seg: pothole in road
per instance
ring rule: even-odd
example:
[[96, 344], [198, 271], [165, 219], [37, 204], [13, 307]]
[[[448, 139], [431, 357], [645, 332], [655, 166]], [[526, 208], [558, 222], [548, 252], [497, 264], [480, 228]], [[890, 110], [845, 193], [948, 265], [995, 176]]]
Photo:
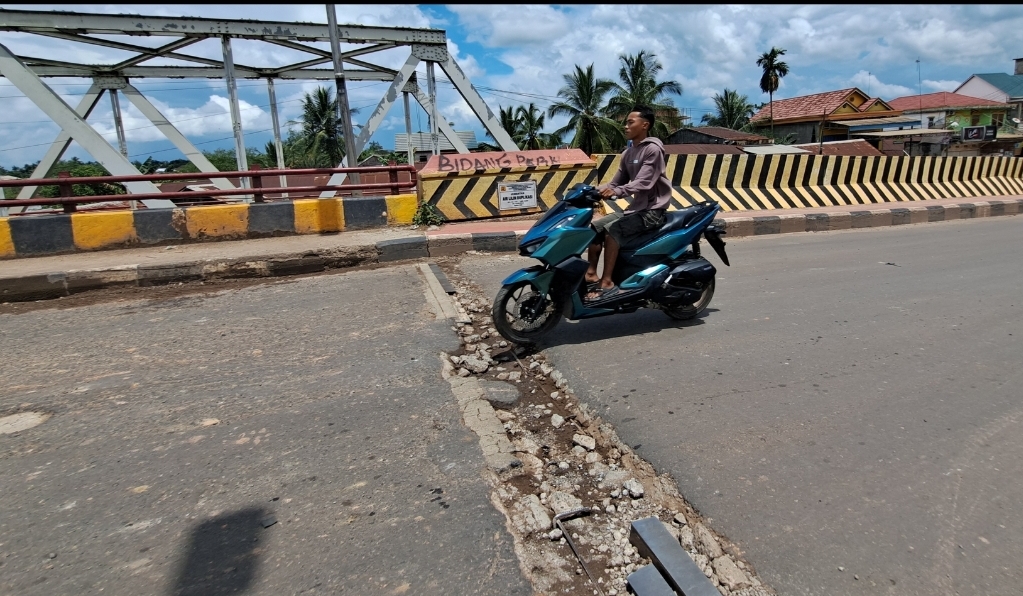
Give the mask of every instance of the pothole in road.
[[51, 417], [51, 414], [43, 412], [22, 412], [2, 417], [0, 417], [0, 435], [17, 433], [37, 426], [41, 424]]
[[[444, 267], [458, 291], [457, 300], [473, 322], [456, 326], [462, 348], [448, 357], [455, 374], [479, 379], [522, 465], [492, 474], [492, 502], [505, 514], [522, 570], [541, 594], [601, 595], [627, 595], [626, 577], [637, 568], [650, 563], [628, 541], [632, 521], [652, 516], [659, 518], [723, 596], [766, 596], [775, 592], [763, 583], [734, 543], [715, 534], [699, 513], [684, 498], [668, 474], [660, 474], [620, 439], [611, 425], [601, 420], [575, 392], [542, 352], [529, 353], [503, 340], [492, 326], [489, 300], [455, 268]], [[590, 507], [591, 515], [574, 519], [565, 524], [588, 569], [584, 570], [560, 531], [552, 526], [554, 514], [580, 507]]]

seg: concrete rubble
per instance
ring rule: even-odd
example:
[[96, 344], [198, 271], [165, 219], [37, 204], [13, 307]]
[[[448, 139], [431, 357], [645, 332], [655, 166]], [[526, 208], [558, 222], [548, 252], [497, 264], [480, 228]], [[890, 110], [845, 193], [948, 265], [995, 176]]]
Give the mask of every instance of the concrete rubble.
[[714, 533], [681, 495], [671, 477], [660, 475], [619, 439], [614, 429], [590, 411], [543, 353], [529, 353], [500, 343], [490, 320], [488, 300], [463, 282], [453, 280], [458, 288], [459, 304], [471, 316], [472, 323], [455, 325], [464, 353], [444, 358], [460, 376], [464, 370], [484, 384], [500, 383], [517, 388], [522, 397], [513, 404], [495, 406], [495, 420], [511, 445], [511, 453], [521, 465], [494, 470], [492, 503], [507, 515], [522, 569], [529, 576], [537, 593], [597, 589], [587, 578], [561, 530], [553, 525], [553, 515], [586, 507], [591, 514], [562, 522], [575, 545], [581, 550], [603, 593], [612, 596], [628, 594], [626, 577], [647, 562], [628, 541], [631, 521], [656, 515], [723, 596], [770, 596], [775, 593], [761, 582], [752, 566], [740, 558], [738, 549]]

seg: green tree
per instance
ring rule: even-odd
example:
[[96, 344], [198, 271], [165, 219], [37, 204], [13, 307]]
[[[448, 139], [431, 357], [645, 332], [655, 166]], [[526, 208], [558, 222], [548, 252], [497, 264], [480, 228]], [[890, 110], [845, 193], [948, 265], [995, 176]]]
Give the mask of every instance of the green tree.
[[683, 90], [681, 85], [674, 81], [657, 81], [657, 75], [664, 69], [654, 54], [649, 54], [644, 50], [634, 55], [620, 54], [619, 83], [613, 83], [612, 95], [604, 110], [604, 114], [623, 123], [634, 106], [641, 105], [650, 107], [655, 113], [655, 125], [650, 134], [664, 140], [681, 125], [681, 117], [669, 95], [682, 95]]
[[771, 123], [771, 132], [772, 138], [774, 133], [773, 102], [773, 94], [779, 87], [780, 79], [787, 75], [789, 71], [788, 65], [785, 62], [779, 61], [779, 58], [786, 53], [786, 50], [772, 47], [770, 51], [764, 53], [757, 60], [756, 64], [762, 68], [762, 76], [760, 80], [760, 89], [764, 92], [769, 94], [770, 117]]
[[614, 83], [610, 80], [598, 78], [594, 73], [593, 63], [584, 69], [577, 64], [573, 73], [562, 75], [566, 84], [556, 94], [563, 99], [548, 108], [548, 117], [566, 116], [570, 119], [565, 126], [555, 131], [556, 136], [572, 133], [571, 146], [580, 148], [588, 154], [615, 152], [623, 143], [624, 133], [621, 124], [603, 115], [604, 99], [614, 87]]
[[514, 139], [520, 148], [524, 150], [532, 150], [545, 148], [547, 143], [543, 131], [545, 116], [543, 112], [536, 107], [534, 103], [530, 102], [528, 107], [519, 106], [516, 110], [516, 117], [520, 124], [519, 137]]
[[[336, 94], [325, 87], [320, 86], [311, 92], [307, 92], [302, 101], [302, 114], [299, 120], [289, 124], [299, 124], [301, 128], [298, 134], [300, 141], [294, 148], [306, 153], [304, 157], [295, 156], [297, 161], [303, 162], [304, 167], [338, 167], [345, 155], [345, 142], [342, 122], [337, 116], [337, 101]], [[351, 110], [351, 114], [356, 114], [359, 110]]]
[[[76, 157], [69, 160], [61, 160], [52, 167], [47, 177], [56, 177], [62, 172], [67, 172], [73, 177], [87, 177], [110, 176], [109, 172], [101, 165], [95, 162], [83, 162]], [[72, 195], [77, 196], [126, 195], [124, 186], [118, 183], [91, 183], [87, 184], [72, 184]], [[45, 198], [54, 198], [60, 196], [59, 186], [43, 186], [38, 191], [37, 196]]]
[[706, 125], [717, 126], [737, 130], [743, 129], [748, 123], [754, 112], [754, 106], [748, 101], [748, 96], [740, 94], [736, 91], [725, 88], [723, 94], [715, 94], [713, 98], [716, 109], [716, 114], [705, 114], [701, 119]]

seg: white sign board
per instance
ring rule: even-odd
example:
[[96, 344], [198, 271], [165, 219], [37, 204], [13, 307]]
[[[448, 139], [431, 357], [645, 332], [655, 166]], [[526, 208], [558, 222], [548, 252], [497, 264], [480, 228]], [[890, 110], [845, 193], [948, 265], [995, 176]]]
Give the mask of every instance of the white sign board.
[[535, 181], [503, 183], [498, 184], [499, 206], [499, 210], [529, 209], [528, 208], [537, 208], [537, 193]]

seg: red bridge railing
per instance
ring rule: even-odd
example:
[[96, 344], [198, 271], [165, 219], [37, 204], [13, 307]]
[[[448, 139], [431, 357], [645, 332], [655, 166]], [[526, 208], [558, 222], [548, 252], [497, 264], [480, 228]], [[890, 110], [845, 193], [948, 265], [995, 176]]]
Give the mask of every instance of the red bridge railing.
[[[0, 180], [0, 189], [7, 187], [16, 188], [32, 186], [58, 186], [60, 197], [23, 199], [0, 199], [0, 207], [39, 206], [60, 205], [65, 213], [75, 213], [78, 205], [114, 201], [137, 201], [151, 199], [185, 199], [251, 197], [258, 203], [266, 202], [268, 195], [277, 195], [271, 200], [288, 200], [315, 195], [327, 191], [343, 192], [352, 191], [377, 191], [395, 194], [416, 189], [417, 182], [416, 170], [412, 165], [386, 165], [351, 168], [333, 168], [264, 170], [256, 166], [248, 171], [207, 172], [88, 177], [74, 177], [65, 172], [60, 173], [57, 178], [37, 179]], [[156, 182], [169, 182], [178, 180], [219, 179], [235, 180], [248, 179], [250, 188], [196, 190], [152, 193], [73, 196], [73, 185], [145, 181]], [[353, 174], [382, 173], [388, 173], [388, 182], [359, 184], [283, 186], [264, 186], [264, 178], [327, 175], [338, 173]], [[400, 180], [399, 172], [409, 172], [409, 180]]]

